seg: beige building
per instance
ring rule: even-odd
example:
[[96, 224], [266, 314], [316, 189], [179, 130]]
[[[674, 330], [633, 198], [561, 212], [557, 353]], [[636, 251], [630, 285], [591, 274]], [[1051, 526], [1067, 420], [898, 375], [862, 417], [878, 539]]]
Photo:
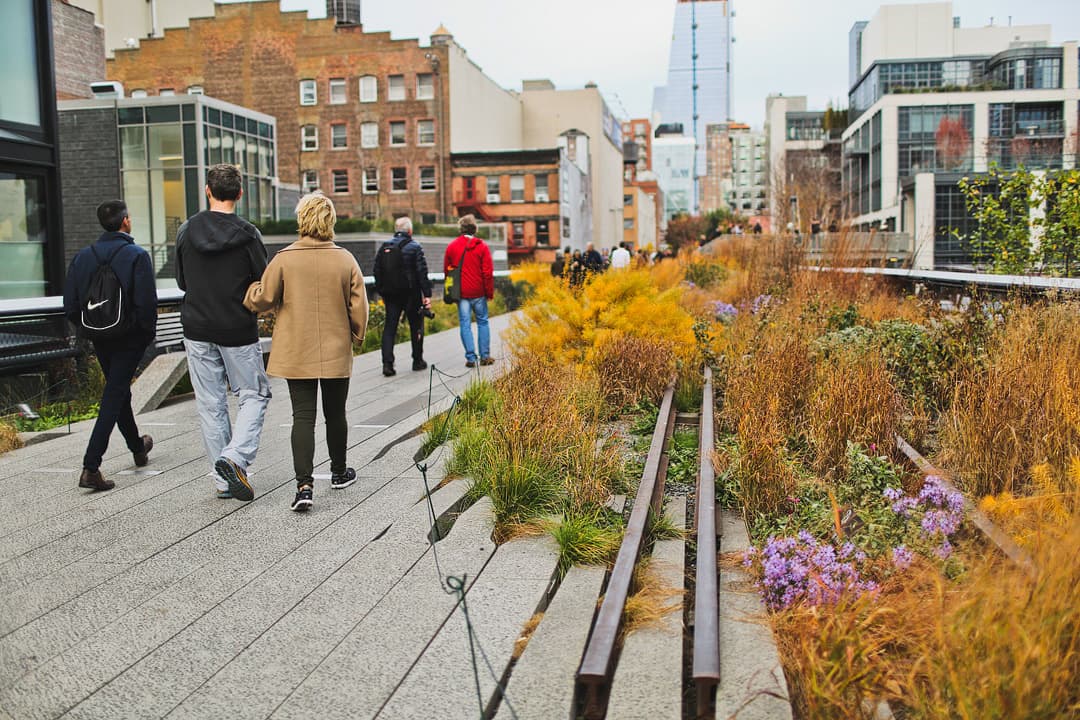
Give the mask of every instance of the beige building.
[[524, 81], [521, 96], [523, 107], [523, 139], [525, 147], [549, 147], [553, 139], [573, 128], [587, 135], [590, 141], [590, 161], [589, 175], [592, 183], [593, 223], [593, 240], [599, 247], [616, 245], [623, 240], [623, 160], [621, 126], [611, 113], [596, 86], [592, 83], [579, 90], [559, 90], [548, 80]]
[[117, 49], [136, 47], [141, 39], [163, 37], [165, 28], [187, 27], [192, 17], [214, 17], [215, 0], [68, 0], [70, 4], [93, 13], [98, 24], [104, 27], [106, 55], [111, 58]]

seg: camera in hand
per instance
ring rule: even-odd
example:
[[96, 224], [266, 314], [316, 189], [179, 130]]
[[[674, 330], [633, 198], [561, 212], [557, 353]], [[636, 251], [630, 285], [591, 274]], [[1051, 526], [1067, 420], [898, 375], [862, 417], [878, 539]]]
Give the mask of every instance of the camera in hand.
[[421, 306], [420, 311], [420, 316], [430, 319], [434, 319], [436, 316], [435, 312], [429, 307]]

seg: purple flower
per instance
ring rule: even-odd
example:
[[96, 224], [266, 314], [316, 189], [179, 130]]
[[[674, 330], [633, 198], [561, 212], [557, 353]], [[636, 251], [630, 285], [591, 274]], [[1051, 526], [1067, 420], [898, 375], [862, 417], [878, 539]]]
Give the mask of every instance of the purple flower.
[[953, 547], [947, 538], [934, 551], [935, 554], [939, 559], [944, 560], [948, 559], [952, 555]]
[[756, 296], [751, 303], [750, 309], [752, 314], [756, 315], [769, 307], [773, 300], [772, 296], [768, 294]]
[[803, 602], [814, 605], [835, 603], [845, 592], [863, 592], [873, 590], [876, 586], [862, 579], [854, 563], [864, 561], [866, 556], [849, 543], [838, 549], [830, 544], [820, 542], [804, 529], [795, 537], [778, 538], [770, 537], [760, 552], [762, 576], [759, 585], [768, 607], [774, 610], [785, 608], [797, 602]]
[[713, 312], [717, 319], [724, 320], [734, 318], [738, 313], [738, 309], [732, 304], [720, 301], [713, 301], [712, 303]]
[[909, 568], [914, 559], [914, 553], [902, 545], [893, 549], [892, 554], [892, 562], [897, 569], [902, 571]]

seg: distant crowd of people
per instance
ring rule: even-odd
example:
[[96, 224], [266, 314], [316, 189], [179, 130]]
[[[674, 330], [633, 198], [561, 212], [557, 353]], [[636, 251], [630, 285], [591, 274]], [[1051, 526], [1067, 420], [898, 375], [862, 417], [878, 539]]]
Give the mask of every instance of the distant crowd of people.
[[674, 252], [667, 246], [650, 254], [643, 249], [632, 252], [628, 243], [622, 242], [612, 248], [604, 248], [600, 251], [596, 250], [594, 243], [590, 242], [585, 245], [585, 250], [576, 250], [567, 245], [562, 252], [557, 252], [550, 269], [552, 276], [566, 278], [571, 285], [580, 285], [590, 276], [612, 269], [616, 270], [632, 266], [643, 267], [665, 259], [675, 258]]

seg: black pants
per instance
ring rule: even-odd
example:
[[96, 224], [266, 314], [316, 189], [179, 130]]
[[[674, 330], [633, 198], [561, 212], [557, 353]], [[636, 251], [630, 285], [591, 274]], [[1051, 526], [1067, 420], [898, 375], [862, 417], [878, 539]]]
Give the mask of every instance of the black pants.
[[412, 358], [414, 362], [423, 360], [423, 341], [424, 333], [423, 318], [420, 314], [422, 304], [420, 292], [416, 291], [408, 295], [395, 297], [389, 296], [383, 296], [386, 312], [386, 316], [381, 345], [383, 364], [392, 366], [394, 362], [394, 348], [398, 326], [403, 312], [410, 326], [410, 337], [412, 349]]
[[105, 378], [105, 384], [100, 402], [99, 411], [83, 460], [83, 468], [93, 471], [98, 470], [108, 446], [110, 436], [114, 427], [118, 427], [126, 442], [128, 449], [134, 453], [143, 451], [143, 443], [137, 427], [131, 405], [131, 382], [140, 360], [145, 352], [145, 346], [136, 348], [115, 348], [105, 344], [94, 343], [95, 351]]
[[346, 416], [346, 403], [350, 378], [324, 378], [320, 379], [288, 379], [293, 418], [291, 441], [295, 475], [298, 486], [311, 484], [314, 463], [316, 406], [318, 389], [321, 384], [323, 413], [326, 424], [326, 439], [331, 462], [331, 473], [342, 474], [346, 471], [346, 450], [348, 431]]

